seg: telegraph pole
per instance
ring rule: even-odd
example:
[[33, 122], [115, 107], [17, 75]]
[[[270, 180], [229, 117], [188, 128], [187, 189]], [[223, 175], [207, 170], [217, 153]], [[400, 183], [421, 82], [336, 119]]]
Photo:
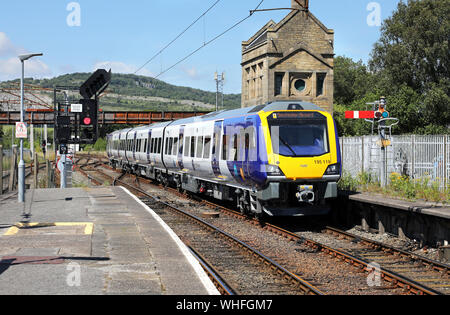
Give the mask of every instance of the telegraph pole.
[[223, 90], [225, 79], [225, 75], [224, 71], [220, 76], [216, 71], [215, 73], [216, 91], [216, 111], [220, 110], [219, 109], [219, 94], [221, 94], [222, 101], [221, 107], [223, 110]]

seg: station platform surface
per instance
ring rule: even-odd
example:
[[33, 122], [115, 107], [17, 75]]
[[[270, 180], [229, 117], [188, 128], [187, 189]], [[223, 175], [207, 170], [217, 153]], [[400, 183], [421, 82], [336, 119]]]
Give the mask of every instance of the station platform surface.
[[164, 295], [215, 295], [219, 294], [201, 267], [178, 238], [153, 211], [122, 187], [108, 187], [106, 188], [86, 188], [31, 190], [27, 191], [25, 204], [18, 204], [16, 195], [10, 198], [0, 197], [0, 295], [34, 295], [58, 295], [62, 294], [75, 295], [133, 294]]
[[450, 219], [450, 205], [446, 204], [440, 204], [431, 202], [423, 201], [411, 201], [403, 200], [399, 199], [389, 198], [383, 195], [367, 193], [353, 193], [351, 194], [346, 194], [349, 200], [372, 204], [390, 208], [395, 209], [399, 211], [407, 211], [407, 212], [433, 216], [446, 219]]

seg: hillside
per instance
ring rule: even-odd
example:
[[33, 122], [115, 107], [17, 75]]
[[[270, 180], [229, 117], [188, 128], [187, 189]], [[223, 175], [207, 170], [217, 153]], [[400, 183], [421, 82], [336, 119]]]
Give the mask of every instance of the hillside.
[[[162, 111], [213, 111], [215, 108], [216, 93], [185, 87], [175, 86], [153, 78], [128, 74], [113, 74], [111, 82], [106, 94], [101, 99], [101, 108], [106, 111], [112, 110], [117, 111], [145, 111], [149, 110]], [[52, 88], [56, 86], [74, 86], [79, 87], [92, 74], [88, 73], [73, 73], [49, 79], [36, 80], [32, 79], [26, 79], [27, 84], [37, 85], [46, 88]], [[224, 107], [228, 109], [236, 108], [240, 107], [241, 102], [241, 98], [240, 94], [226, 94], [224, 97]], [[5, 86], [13, 82], [0, 82], [0, 87]], [[46, 99], [53, 96], [49, 93], [43, 93]]]

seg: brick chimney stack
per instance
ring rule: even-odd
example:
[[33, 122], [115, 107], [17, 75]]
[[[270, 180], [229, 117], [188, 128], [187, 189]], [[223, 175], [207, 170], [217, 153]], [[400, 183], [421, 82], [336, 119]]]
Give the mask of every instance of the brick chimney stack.
[[309, 10], [309, 0], [291, 0], [291, 4], [292, 8], [301, 9]]

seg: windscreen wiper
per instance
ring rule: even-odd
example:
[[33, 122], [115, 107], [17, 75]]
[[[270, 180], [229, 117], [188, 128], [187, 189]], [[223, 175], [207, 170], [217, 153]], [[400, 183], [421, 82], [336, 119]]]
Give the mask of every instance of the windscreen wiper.
[[278, 134], [279, 139], [280, 139], [285, 146], [292, 152], [294, 156], [297, 156], [297, 154], [292, 148], [281, 136], [281, 135]]

